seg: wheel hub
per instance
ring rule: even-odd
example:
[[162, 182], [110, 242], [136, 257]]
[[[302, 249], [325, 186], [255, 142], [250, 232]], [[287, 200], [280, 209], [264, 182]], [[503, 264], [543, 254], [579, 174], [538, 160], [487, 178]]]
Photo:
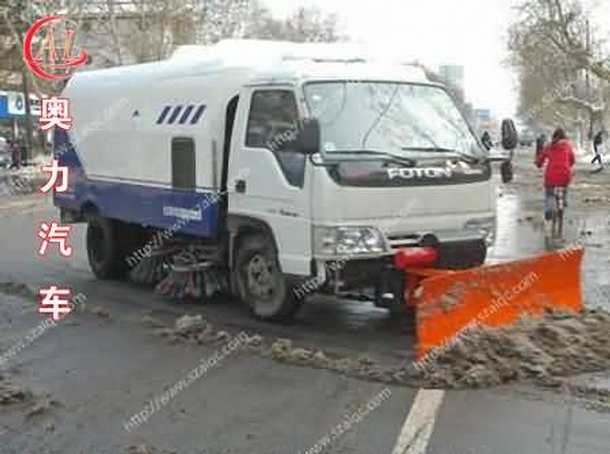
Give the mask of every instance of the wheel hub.
[[251, 258], [246, 267], [247, 284], [250, 292], [257, 297], [269, 297], [273, 292], [274, 282], [274, 268], [273, 263], [263, 256], [259, 254], [257, 254]]

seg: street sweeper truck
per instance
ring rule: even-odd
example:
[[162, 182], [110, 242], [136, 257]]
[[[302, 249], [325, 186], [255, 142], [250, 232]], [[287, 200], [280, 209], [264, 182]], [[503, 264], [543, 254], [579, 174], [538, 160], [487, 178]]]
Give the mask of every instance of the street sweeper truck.
[[[393, 264], [396, 251], [419, 247], [435, 247], [437, 268], [462, 270], [483, 264], [494, 236], [496, 213], [491, 160], [443, 85], [429, 81], [421, 66], [383, 60], [334, 45], [230, 40], [209, 47], [183, 46], [165, 61], [76, 73], [68, 82], [62, 95], [69, 99], [73, 126], [68, 132], [57, 128], [54, 143], [58, 164], [70, 167], [69, 190], [53, 195], [64, 223], [87, 222], [86, 244], [91, 271], [100, 279], [121, 278], [149, 257], [198, 248], [192, 263], [182, 260], [177, 268], [191, 270], [213, 269], [226, 277], [226, 289], [240, 298], [259, 319], [282, 320], [292, 316], [306, 297], [315, 292], [339, 294], [370, 293], [380, 306], [403, 305], [404, 273]], [[165, 266], [178, 266], [170, 259]]]

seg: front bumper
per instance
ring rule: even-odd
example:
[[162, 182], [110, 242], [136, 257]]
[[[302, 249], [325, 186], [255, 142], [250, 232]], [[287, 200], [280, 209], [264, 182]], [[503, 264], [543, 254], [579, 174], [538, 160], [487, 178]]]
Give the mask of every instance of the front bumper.
[[[403, 272], [395, 268], [394, 261], [394, 253], [402, 248], [397, 247], [390, 253], [383, 256], [364, 258], [349, 258], [337, 260], [316, 261], [316, 273], [322, 280], [326, 282], [325, 289], [334, 293], [341, 291], [352, 291], [358, 289], [383, 286], [389, 281], [397, 279], [404, 280]], [[441, 242], [437, 238], [428, 236], [404, 247], [414, 247], [431, 246], [437, 250], [437, 260], [434, 268], [456, 270], [470, 268], [481, 265], [485, 260], [487, 249], [484, 237], [454, 237], [453, 240], [447, 238]]]

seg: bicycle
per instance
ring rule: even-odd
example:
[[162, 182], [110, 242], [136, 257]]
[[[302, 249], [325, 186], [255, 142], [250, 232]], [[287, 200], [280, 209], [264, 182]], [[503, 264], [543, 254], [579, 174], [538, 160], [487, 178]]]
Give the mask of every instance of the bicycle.
[[566, 205], [566, 187], [554, 187], [553, 190], [553, 204], [551, 222], [551, 235], [553, 239], [559, 238], [563, 238], [563, 223], [564, 213]]

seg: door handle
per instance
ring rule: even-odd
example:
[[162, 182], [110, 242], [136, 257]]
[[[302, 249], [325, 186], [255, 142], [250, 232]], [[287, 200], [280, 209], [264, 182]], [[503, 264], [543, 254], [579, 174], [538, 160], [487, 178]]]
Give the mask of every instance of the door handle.
[[241, 193], [245, 193], [246, 191], [246, 181], [241, 179], [236, 181], [235, 188], [236, 192]]

